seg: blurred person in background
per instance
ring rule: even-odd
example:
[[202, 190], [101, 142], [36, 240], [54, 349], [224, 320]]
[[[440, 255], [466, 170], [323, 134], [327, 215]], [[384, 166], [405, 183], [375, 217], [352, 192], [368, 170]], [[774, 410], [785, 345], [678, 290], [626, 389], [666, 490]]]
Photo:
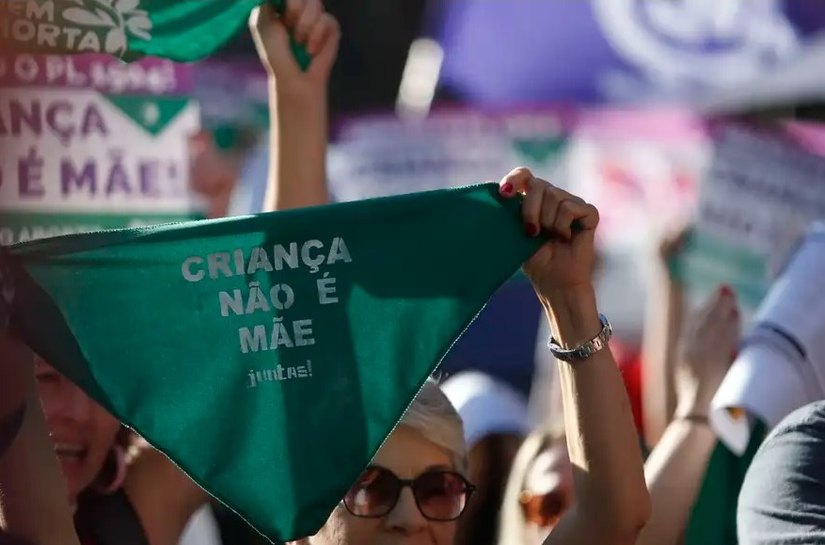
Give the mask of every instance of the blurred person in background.
[[679, 342], [684, 321], [684, 285], [673, 273], [672, 265], [691, 234], [692, 226], [680, 225], [662, 235], [651, 259], [651, 269], [643, 334], [641, 382], [644, 439], [648, 449], [652, 449], [659, 441], [673, 414], [676, 402], [674, 369], [678, 358]]
[[696, 313], [690, 317], [677, 345], [676, 362], [673, 374], [673, 390], [675, 394], [676, 408], [661, 437], [647, 459], [645, 465], [645, 473], [653, 507], [650, 520], [641, 533], [637, 544], [642, 545], [676, 545], [682, 543], [712, 455], [717, 445], [717, 437], [708, 420], [711, 401], [735, 358], [741, 335], [741, 323], [738, 303], [732, 289], [721, 285]]
[[[645, 473], [652, 504], [651, 517], [638, 538], [637, 545], [677, 545], [681, 542], [709, 460], [717, 441], [708, 421], [710, 402], [734, 359], [740, 335], [739, 310], [731, 288], [722, 285], [696, 314], [682, 335], [676, 359], [673, 388], [676, 394], [677, 406], [672, 419], [645, 463]], [[504, 499], [500, 529], [499, 545], [536, 545], [542, 543], [560, 520], [561, 515], [576, 504], [572, 465], [566, 454], [564, 434], [559, 430], [537, 430], [527, 438], [516, 456]]]
[[771, 433], [759, 449], [748, 470], [740, 493], [737, 511], [737, 532], [740, 545], [791, 545], [796, 544], [825, 545], [825, 401], [818, 401], [797, 410], [783, 420]]
[[216, 144], [213, 135], [204, 129], [189, 140], [191, 189], [205, 201], [205, 217], [209, 219], [223, 217], [229, 214], [233, 196], [240, 177], [244, 150], [235, 150], [228, 152], [220, 150]]
[[476, 492], [459, 524], [456, 545], [493, 545], [498, 532], [497, 528], [504, 490], [513, 460], [529, 428], [526, 401], [520, 394], [503, 382], [479, 371], [465, 371], [452, 376], [443, 383], [443, 390], [457, 410], [464, 423], [464, 432], [469, 454], [469, 478], [476, 486]]
[[[41, 359], [36, 357], [35, 372], [40, 403], [65, 483], [78, 535], [83, 545], [99, 545], [116, 544], [175, 545], [182, 536], [193, 514], [206, 503], [208, 496], [170, 461], [124, 427], [121, 423], [76, 386]], [[189, 539], [197, 538], [204, 545], [219, 543], [214, 530], [210, 533], [208, 515], [191, 532]]]
[[542, 428], [532, 432], [526, 439], [519, 450], [513, 464], [503, 499], [497, 545], [539, 545], [544, 541], [574, 501], [573, 470], [568, 454], [563, 429]]

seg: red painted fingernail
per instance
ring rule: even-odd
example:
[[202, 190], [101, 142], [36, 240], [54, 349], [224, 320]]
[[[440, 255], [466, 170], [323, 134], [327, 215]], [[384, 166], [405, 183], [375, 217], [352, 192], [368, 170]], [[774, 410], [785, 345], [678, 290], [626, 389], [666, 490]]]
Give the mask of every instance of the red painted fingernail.
[[534, 237], [538, 235], [540, 230], [538, 225], [530, 223], [526, 223], [528, 224], [525, 224], [525, 230], [529, 236]]
[[505, 195], [509, 196], [513, 191], [513, 185], [508, 182], [502, 185], [500, 190], [503, 195]]
[[724, 296], [729, 296], [733, 295], [733, 292], [730, 286], [726, 285], [722, 285], [720, 288], [720, 293]]

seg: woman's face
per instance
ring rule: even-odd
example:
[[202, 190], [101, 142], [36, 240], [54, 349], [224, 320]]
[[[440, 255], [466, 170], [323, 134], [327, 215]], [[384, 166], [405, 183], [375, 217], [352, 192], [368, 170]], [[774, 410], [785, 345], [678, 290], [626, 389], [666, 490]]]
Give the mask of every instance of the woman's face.
[[533, 512], [532, 518], [525, 511], [527, 541], [526, 545], [541, 545], [557, 523], [560, 517], [572, 504], [574, 500], [573, 475], [565, 444], [561, 442], [556, 442], [537, 456], [528, 470], [525, 479], [522, 495], [533, 498], [532, 505], [524, 510]]
[[[404, 487], [394, 508], [384, 517], [375, 519], [359, 518], [350, 514], [342, 504], [337, 507], [319, 533], [304, 542], [312, 545], [452, 545], [456, 529], [456, 522], [432, 522], [423, 517], [417, 506], [411, 488]], [[401, 479], [414, 479], [426, 471], [434, 469], [454, 470], [449, 451], [429, 441], [416, 431], [403, 425], [396, 428], [378, 452], [373, 461], [373, 465], [388, 469]]]
[[77, 496], [94, 482], [101, 470], [120, 428], [119, 422], [72, 383], [47, 364], [38, 359], [36, 366], [36, 374], [41, 403], [50, 435], [66, 481], [71, 503], [75, 503]]

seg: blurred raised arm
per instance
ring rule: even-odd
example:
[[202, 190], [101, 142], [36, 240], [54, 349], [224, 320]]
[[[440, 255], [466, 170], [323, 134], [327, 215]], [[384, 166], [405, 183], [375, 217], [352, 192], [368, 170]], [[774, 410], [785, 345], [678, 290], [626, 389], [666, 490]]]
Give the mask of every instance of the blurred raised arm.
[[736, 300], [730, 288], [722, 287], [693, 318], [682, 339], [674, 375], [677, 404], [674, 417], [646, 462], [645, 471], [653, 507], [651, 518], [639, 538], [638, 545], [675, 545], [681, 542], [711, 455], [718, 439], [707, 421], [711, 401], [733, 360], [739, 338], [740, 324]]
[[672, 277], [668, 265], [682, 247], [689, 233], [688, 227], [683, 227], [664, 237], [654, 257], [651, 279], [651, 287], [648, 293], [643, 340], [642, 376], [643, 416], [646, 446], [653, 448], [661, 438], [673, 414], [676, 402], [673, 387], [677, 345], [681, 331], [684, 308], [683, 286], [680, 281]]
[[[325, 11], [320, 0], [290, 0], [282, 17], [277, 15], [270, 5], [264, 4], [252, 14], [250, 25], [260, 58], [269, 75], [270, 129], [270, 158], [268, 188], [264, 210], [271, 211], [325, 204], [329, 200], [326, 182], [326, 161], [328, 126], [327, 100], [329, 76], [337, 55], [340, 32], [337, 21]], [[302, 71], [292, 54], [289, 41], [290, 31], [298, 42], [305, 44], [312, 60], [306, 72]]]

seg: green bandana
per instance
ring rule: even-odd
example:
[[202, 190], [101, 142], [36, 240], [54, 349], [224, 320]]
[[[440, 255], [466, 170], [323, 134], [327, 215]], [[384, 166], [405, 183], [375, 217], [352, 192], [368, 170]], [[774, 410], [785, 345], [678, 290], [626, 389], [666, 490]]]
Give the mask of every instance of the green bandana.
[[518, 201], [500, 201], [496, 184], [478, 186], [237, 218], [58, 237], [11, 247], [17, 292], [13, 316], [27, 342], [43, 357], [168, 456], [202, 486], [272, 540], [288, 540], [315, 533], [395, 425], [424, 381], [492, 294], [542, 243], [523, 234]]
[[[266, 0], [3, 0], [0, 4], [0, 50], [35, 53], [106, 53], [128, 60], [147, 55], [163, 57], [182, 62], [197, 60], [212, 54], [236, 34], [246, 22], [251, 10]], [[303, 67], [309, 63], [304, 48], [293, 43], [293, 51]], [[277, 8], [282, 9], [285, 0], [270, 0]]]

